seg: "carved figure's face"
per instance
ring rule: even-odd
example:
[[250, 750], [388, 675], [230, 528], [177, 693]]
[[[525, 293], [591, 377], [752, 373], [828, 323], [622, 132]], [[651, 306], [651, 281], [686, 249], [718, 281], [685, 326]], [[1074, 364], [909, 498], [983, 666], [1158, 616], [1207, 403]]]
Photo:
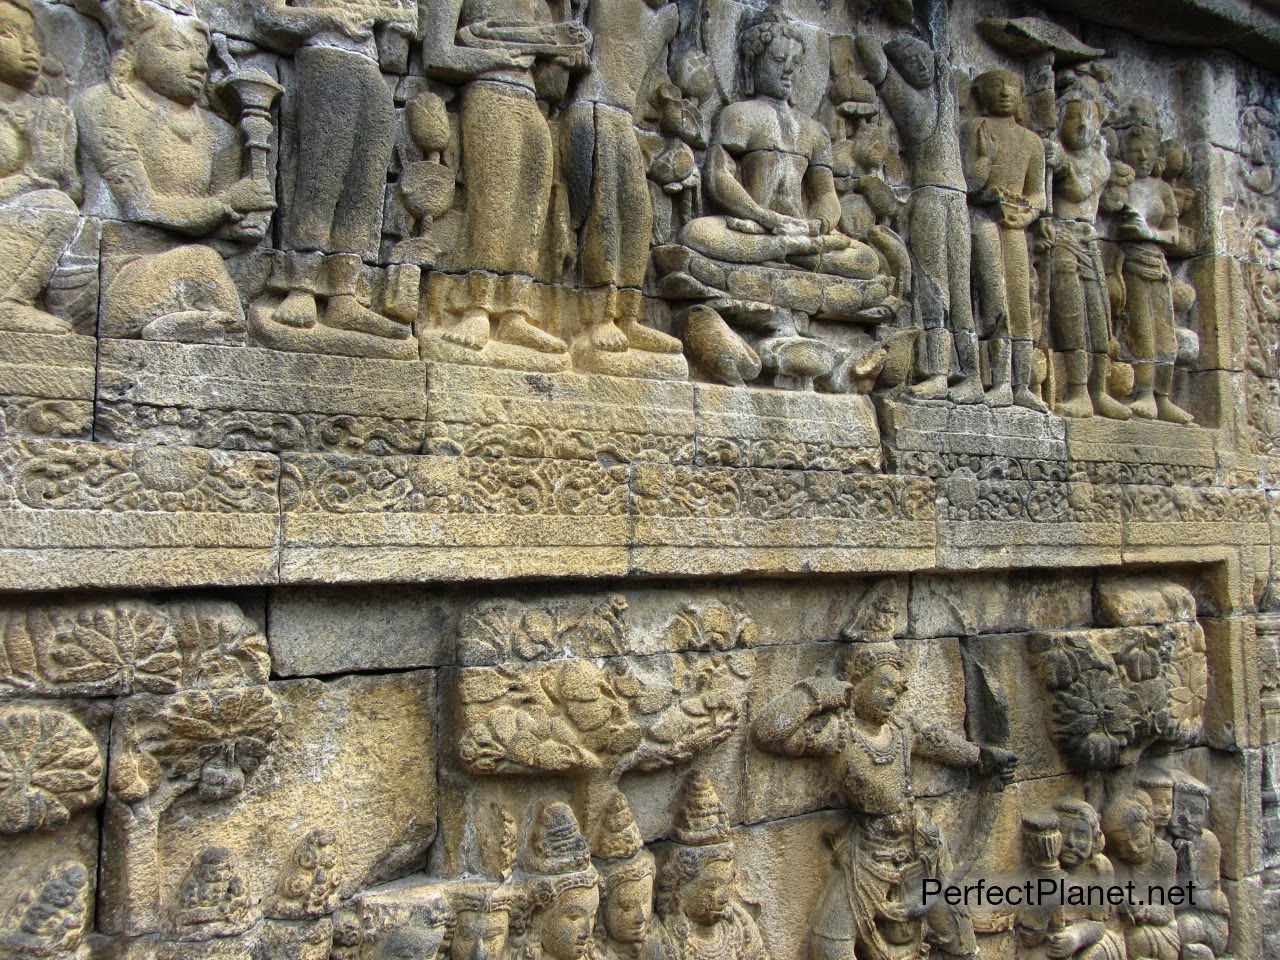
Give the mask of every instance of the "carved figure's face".
[[642, 943], [647, 935], [652, 913], [653, 889], [653, 875], [649, 874], [639, 878], [620, 882], [612, 889], [602, 905], [604, 923], [608, 936], [620, 943]]
[[1137, 128], [1130, 133], [1126, 141], [1126, 151], [1125, 160], [1134, 170], [1138, 177], [1147, 177], [1151, 175], [1159, 155], [1159, 142], [1157, 134], [1151, 130], [1143, 128]]
[[1114, 850], [1117, 857], [1125, 862], [1138, 864], [1147, 862], [1151, 858], [1154, 844], [1154, 825], [1150, 814], [1145, 810], [1138, 808], [1130, 811], [1123, 826], [1107, 837], [1107, 851]]
[[707, 926], [723, 920], [729, 915], [732, 890], [735, 879], [735, 869], [732, 861], [717, 859], [706, 864], [695, 877], [681, 886], [681, 899], [683, 910], [687, 917], [696, 924]]
[[1063, 816], [1061, 823], [1061, 840], [1060, 863], [1065, 869], [1072, 870], [1087, 862], [1092, 855], [1095, 837], [1092, 825], [1084, 818]]
[[509, 925], [509, 915], [504, 911], [486, 912], [463, 911], [459, 914], [450, 954], [451, 960], [497, 960], [505, 956]]
[[906, 689], [906, 683], [900, 671], [891, 664], [885, 664], [878, 667], [855, 686], [853, 704], [856, 712], [859, 717], [875, 724], [883, 724], [889, 721], [896, 704]]
[[387, 938], [380, 955], [385, 960], [433, 960], [439, 947], [440, 936], [438, 932], [410, 926], [396, 929]]
[[786, 101], [790, 99], [794, 84], [794, 73], [798, 67], [803, 50], [802, 45], [797, 41], [784, 36], [779, 36], [756, 58], [753, 68], [753, 82], [756, 95], [767, 96]]
[[204, 883], [209, 885], [220, 884], [226, 884], [232, 877], [232, 870], [231, 863], [225, 859], [215, 861], [204, 861], [196, 871], [197, 877]]
[[1011, 117], [1015, 115], [1022, 97], [1022, 83], [1016, 75], [1007, 71], [992, 71], [978, 77], [978, 96], [986, 114], [993, 117]]
[[1092, 104], [1082, 101], [1072, 101], [1065, 106], [1061, 127], [1062, 142], [1069, 150], [1078, 151], [1086, 149], [1098, 142], [1101, 130], [1101, 122], [1100, 111]]
[[891, 54], [895, 65], [903, 77], [913, 88], [924, 89], [933, 85], [935, 78], [935, 63], [933, 55], [927, 45], [913, 39], [908, 43], [899, 43]]
[[594, 886], [588, 888], [574, 888], [559, 895], [543, 915], [541, 943], [545, 955], [555, 960], [581, 960], [588, 955], [593, 941], [593, 933], [599, 901], [598, 889]]
[[135, 59], [135, 69], [140, 80], [162, 97], [187, 106], [194, 104], [202, 93], [207, 77], [208, 37], [203, 31], [192, 27], [184, 29], [169, 21], [163, 21], [145, 33], [139, 42]]
[[1174, 807], [1174, 798], [1172, 786], [1145, 786], [1144, 791], [1151, 800], [1154, 827], [1158, 830], [1162, 830], [1169, 825]]
[[1174, 799], [1172, 805], [1172, 815], [1170, 823], [1170, 832], [1178, 839], [1190, 840], [1199, 837], [1203, 831], [1207, 820], [1208, 810], [1207, 798], [1195, 793], [1180, 791]]
[[33, 17], [7, 4], [0, 3], [0, 81], [21, 89], [31, 89], [39, 78], [41, 70], [41, 56], [37, 31]]

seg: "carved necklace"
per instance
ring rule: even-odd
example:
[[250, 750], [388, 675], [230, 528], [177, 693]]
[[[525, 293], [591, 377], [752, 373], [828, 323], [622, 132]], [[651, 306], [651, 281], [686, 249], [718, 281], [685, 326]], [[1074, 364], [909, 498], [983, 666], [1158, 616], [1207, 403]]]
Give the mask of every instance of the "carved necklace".
[[888, 744], [882, 746], [874, 742], [857, 727], [855, 722], [850, 722], [848, 727], [851, 738], [859, 747], [862, 751], [869, 755], [873, 763], [877, 765], [885, 765], [892, 762], [896, 757], [898, 752], [896, 739], [891, 733]]
[[683, 938], [682, 956], [687, 960], [723, 960], [740, 957], [745, 944], [744, 937], [739, 925], [727, 919], [715, 925], [715, 935], [712, 940], [699, 943], [688, 937]]

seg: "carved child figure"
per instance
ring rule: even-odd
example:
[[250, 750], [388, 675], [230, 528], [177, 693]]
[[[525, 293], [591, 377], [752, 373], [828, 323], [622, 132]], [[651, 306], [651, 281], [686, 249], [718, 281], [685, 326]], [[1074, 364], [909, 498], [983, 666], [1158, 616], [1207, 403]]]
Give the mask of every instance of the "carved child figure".
[[831, 144], [828, 134], [815, 120], [803, 115], [790, 104], [796, 73], [805, 50], [801, 33], [775, 8], [770, 8], [757, 23], [743, 32], [740, 47], [746, 79], [745, 90], [750, 99], [729, 104], [718, 115], [708, 155], [707, 189], [726, 214], [699, 218], [684, 226], [682, 242], [709, 257], [736, 263], [792, 262], [816, 271], [867, 280], [879, 273], [880, 261], [873, 249], [837, 232], [842, 212], [831, 168]]
[[659, 873], [658, 905], [662, 926], [662, 939], [659, 955], [663, 960], [768, 960], [768, 953], [754, 919], [735, 899], [736, 872], [733, 841], [726, 813], [711, 782], [700, 771], [693, 771], [681, 782], [672, 833], [673, 843]]
[[[1137, 899], [1143, 899], [1148, 885], [1172, 886], [1176, 876], [1176, 858], [1168, 842], [1156, 836], [1151, 801], [1145, 793], [1137, 790], [1123, 793], [1109, 802], [1102, 818], [1107, 850], [1113, 852], [1116, 863], [1116, 881], [1121, 884], [1133, 881]], [[1143, 903], [1124, 904], [1120, 909], [1128, 957], [1144, 960], [1179, 960], [1180, 948], [1179, 930], [1172, 907]]]
[[[921, 381], [911, 389], [911, 396], [924, 400], [950, 399], [961, 404], [983, 400], [971, 299], [971, 257], [966, 189], [957, 130], [955, 93], [934, 53], [923, 41], [910, 37], [899, 37], [882, 46], [869, 36], [857, 39], [858, 53], [897, 127], [910, 166], [913, 190], [907, 209], [906, 225], [913, 267], [913, 307], [916, 323], [924, 333]], [[950, 389], [953, 341], [958, 361], [959, 381]]]
[[1134, 366], [1135, 396], [1129, 407], [1134, 416], [1182, 424], [1193, 423], [1193, 417], [1170, 400], [1178, 346], [1175, 331], [1174, 287], [1166, 252], [1180, 250], [1182, 238], [1178, 222], [1179, 202], [1171, 185], [1155, 173], [1160, 154], [1161, 136], [1152, 105], [1138, 102], [1120, 124], [1122, 159], [1131, 169], [1133, 180], [1122, 192], [1120, 200], [1124, 293], [1122, 346]]
[[[1058, 859], [1068, 886], [1086, 888], [1092, 885], [1109, 885], [1115, 880], [1111, 861], [1103, 854], [1104, 839], [1099, 816], [1094, 808], [1085, 801], [1062, 796], [1053, 804], [1058, 820], [1061, 846]], [[1043, 941], [1043, 956], [1057, 960], [1125, 960], [1125, 943], [1119, 932], [1108, 927], [1110, 916], [1103, 907], [1063, 906], [1056, 929], [1046, 930]]]
[[449, 953], [450, 960], [504, 960], [508, 955], [507, 948], [513, 904], [511, 889], [504, 886], [466, 885], [449, 897], [456, 920]]
[[963, 123], [961, 134], [965, 175], [969, 191], [973, 280], [990, 354], [991, 384], [985, 399], [990, 406], [1019, 405], [1042, 413], [1048, 409], [1031, 389], [1036, 342], [1039, 338], [1031, 303], [1031, 277], [1027, 230], [1045, 210], [1045, 153], [1042, 139], [1016, 119], [1023, 96], [1023, 81], [1013, 72], [997, 70], [981, 74], [975, 81], [975, 91], [982, 115]]
[[1206, 784], [1179, 770], [1173, 778], [1173, 809], [1169, 827], [1177, 859], [1178, 884], [1193, 883], [1194, 904], [1178, 910], [1177, 921], [1181, 943], [1181, 960], [1212, 960], [1225, 954], [1228, 947], [1230, 906], [1221, 888], [1221, 845], [1216, 835], [1206, 828], [1211, 792]]
[[71, 325], [37, 306], [64, 250], [75, 236], [79, 220], [77, 205], [81, 190], [76, 168], [76, 128], [66, 104], [39, 91], [41, 76], [40, 38], [29, 0], [0, 0], [0, 330], [29, 333], [72, 334]]
[[[268, 188], [252, 176], [241, 177], [243, 152], [236, 129], [200, 105], [208, 73], [209, 32], [195, 16], [175, 14], [147, 0], [123, 0], [117, 6], [113, 32], [119, 42], [108, 81], [89, 89], [76, 104], [88, 166], [88, 211], [109, 218], [120, 218], [188, 237], [217, 237], [253, 212], [272, 210], [275, 205]], [[118, 270], [104, 293], [103, 331], [108, 336], [210, 343], [243, 343], [244, 317], [240, 297], [220, 254], [208, 245], [182, 245], [164, 252], [132, 258]]]
[[542, 804], [535, 812], [522, 875], [518, 879], [526, 885], [525, 915], [521, 919], [523, 938], [517, 954], [520, 960], [585, 960], [594, 955], [594, 932], [599, 901], [598, 875], [591, 863], [589, 849], [571, 809], [562, 801]]
[[[249, 895], [242, 878], [237, 871], [233, 854], [227, 847], [210, 846], [203, 849], [194, 860], [178, 892], [174, 924], [195, 939], [222, 936], [241, 931], [249, 926]], [[190, 928], [199, 928], [197, 933]]]
[[597, 952], [602, 960], [656, 960], [658, 943], [651, 933], [655, 870], [654, 857], [644, 848], [641, 835], [626, 797], [620, 791], [614, 793], [605, 801], [595, 844], [593, 861], [600, 875], [601, 905], [597, 922]]
[[1077, 89], [1063, 98], [1059, 110], [1059, 142], [1048, 141], [1048, 163], [1053, 175], [1052, 218], [1040, 221], [1052, 246], [1050, 254], [1050, 318], [1054, 347], [1062, 353], [1067, 373], [1063, 400], [1054, 408], [1061, 417], [1088, 417], [1095, 414], [1118, 420], [1128, 419], [1130, 410], [1107, 393], [1112, 331], [1108, 288], [1098, 235], [1095, 228], [1101, 198], [1111, 174], [1101, 130], [1105, 111], [1102, 101]]
[[975, 744], [954, 733], [933, 726], [920, 728], [894, 716], [894, 708], [906, 689], [903, 652], [895, 642], [858, 642], [846, 663], [846, 680], [823, 676], [802, 680], [766, 704], [753, 722], [753, 739], [762, 749], [789, 756], [827, 757], [853, 817], [812, 922], [811, 956], [816, 960], [847, 960], [851, 957], [885, 960], [906, 955], [907, 945], [921, 946], [928, 926], [931, 939], [952, 956], [973, 956], [977, 950], [971, 922], [963, 911], [940, 903], [922, 916], [908, 901], [912, 879], [949, 877], [952, 869], [942, 834], [923, 809], [916, 808], [911, 786], [911, 761], [916, 755], [994, 775], [1000, 787], [1011, 780], [1016, 757], [1003, 749]]

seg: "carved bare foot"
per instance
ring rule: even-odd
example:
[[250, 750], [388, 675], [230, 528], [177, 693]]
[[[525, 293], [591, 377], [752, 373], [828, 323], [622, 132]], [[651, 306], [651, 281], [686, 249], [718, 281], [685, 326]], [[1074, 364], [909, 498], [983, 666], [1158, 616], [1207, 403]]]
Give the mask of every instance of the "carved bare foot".
[[1144, 419], [1153, 420], [1157, 418], [1158, 412], [1154, 396], [1150, 390], [1142, 391], [1128, 406], [1132, 416]]
[[1066, 397], [1060, 402], [1056, 404], [1054, 412], [1063, 417], [1070, 418], [1088, 418], [1094, 415], [1093, 401], [1084, 389], [1077, 387], [1070, 387]]
[[273, 319], [278, 323], [299, 329], [309, 329], [315, 326], [318, 321], [318, 311], [314, 295], [303, 291], [291, 291], [273, 313]]
[[948, 395], [948, 377], [944, 374], [938, 374], [922, 381], [909, 388], [908, 395], [913, 398], [923, 400], [939, 400], [946, 399]]
[[470, 350], [479, 351], [488, 343], [491, 334], [490, 321], [487, 313], [483, 310], [476, 308], [465, 311], [461, 319], [451, 328], [443, 332], [442, 339]]
[[67, 335], [73, 332], [72, 326], [68, 322], [29, 305], [12, 302], [0, 303], [0, 330], [15, 332], [57, 335]]
[[567, 351], [567, 346], [563, 341], [533, 325], [528, 319], [518, 312], [508, 312], [501, 317], [495, 337], [499, 341], [545, 353], [563, 353]]
[[1158, 420], [1183, 425], [1191, 424], [1195, 422], [1194, 416], [1177, 406], [1166, 395], [1156, 395], [1155, 400]]
[[629, 343], [627, 335], [623, 333], [613, 321], [609, 320], [598, 323], [591, 327], [589, 333], [590, 343], [594, 348], [608, 352], [624, 352], [628, 347]]
[[351, 295], [341, 295], [330, 298], [324, 321], [329, 326], [339, 329], [368, 334], [387, 339], [406, 339], [412, 330], [409, 325], [378, 313], [362, 305]]
[[984, 395], [984, 402], [989, 406], [995, 408], [1007, 407], [1013, 405], [1014, 399], [1013, 388], [1007, 383], [992, 386]]
[[960, 404], [973, 404], [983, 402], [985, 397], [980, 378], [974, 375], [964, 378], [950, 390], [950, 399], [954, 402]]
[[1092, 393], [1092, 404], [1094, 411], [1098, 416], [1119, 420], [1128, 420], [1131, 416], [1130, 408], [1112, 397], [1104, 391]]
[[631, 348], [642, 351], [657, 353], [678, 354], [682, 352], [682, 344], [678, 339], [662, 332], [645, 326], [635, 320], [627, 320], [619, 325]]
[[1041, 413], [1049, 413], [1048, 408], [1043, 401], [1026, 387], [1020, 387], [1015, 391], [1013, 400], [1014, 404], [1033, 411]]
[[242, 341], [244, 332], [243, 319], [233, 314], [221, 311], [205, 311], [193, 310], [170, 314], [149, 322], [141, 331], [141, 339], [177, 342], [211, 344], [235, 344]]

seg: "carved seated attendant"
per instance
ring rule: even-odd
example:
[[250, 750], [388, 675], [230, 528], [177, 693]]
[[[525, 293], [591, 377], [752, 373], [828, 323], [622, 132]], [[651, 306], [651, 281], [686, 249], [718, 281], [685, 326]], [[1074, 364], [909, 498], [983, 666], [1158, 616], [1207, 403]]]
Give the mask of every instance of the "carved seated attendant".
[[692, 771], [681, 784], [672, 836], [675, 841], [659, 874], [658, 907], [662, 918], [660, 956], [665, 960], [765, 960], [770, 956], [753, 917], [734, 898], [736, 876], [733, 842], [726, 813], [713, 786], [703, 773]]
[[75, 165], [76, 135], [73, 118], [63, 102], [38, 92], [41, 76], [41, 48], [29, 0], [0, 0], [0, 330], [30, 333], [71, 334], [71, 325], [36, 306], [63, 252], [74, 237], [78, 226], [77, 200], [81, 191]]
[[1177, 916], [1182, 960], [1212, 960], [1225, 954], [1228, 948], [1230, 907], [1221, 885], [1222, 848], [1217, 836], [1206, 828], [1211, 792], [1208, 786], [1185, 772], [1177, 771], [1173, 784], [1173, 810], [1169, 828], [1177, 860], [1178, 884], [1194, 884], [1195, 904], [1179, 909]]
[[[832, 169], [832, 142], [825, 128], [790, 104], [795, 76], [805, 49], [800, 32], [773, 7], [743, 33], [740, 43], [747, 99], [725, 106], [717, 117], [708, 153], [706, 190], [724, 213], [696, 218], [680, 231], [680, 247], [660, 248], [655, 255], [659, 273], [665, 275], [659, 291], [671, 299], [707, 299], [714, 310], [730, 313], [737, 325], [763, 333], [758, 359], [728, 331], [707, 335], [696, 328], [707, 315], [691, 314], [695, 328], [685, 330], [691, 357], [716, 379], [734, 383], [757, 376], [760, 364], [780, 376], [775, 385], [809, 387], [814, 378], [830, 375], [840, 356], [833, 347], [803, 336], [811, 319], [878, 321], [891, 316], [895, 304], [882, 257], [870, 246], [839, 231], [843, 212]], [[750, 265], [752, 277], [750, 297], [737, 291], [737, 265]], [[813, 303], [813, 274], [822, 279], [821, 304]]]
[[[1151, 886], [1172, 887], [1176, 876], [1176, 859], [1170, 844], [1155, 835], [1154, 818], [1151, 801], [1146, 793], [1136, 790], [1122, 794], [1111, 801], [1105, 810], [1102, 823], [1107, 850], [1112, 852], [1116, 863], [1116, 880], [1118, 884], [1134, 883], [1133, 890], [1144, 891]], [[1179, 929], [1172, 906], [1146, 903], [1142, 893], [1138, 893], [1134, 902], [1121, 906], [1120, 913], [1123, 922], [1127, 956], [1144, 960], [1178, 960], [1180, 953]]]
[[599, 903], [598, 875], [591, 863], [589, 849], [570, 806], [561, 802], [552, 802], [537, 808], [519, 881], [525, 886], [525, 914], [519, 919], [523, 935], [516, 955], [522, 960], [585, 960], [594, 954], [594, 931]]
[[232, 852], [228, 848], [215, 846], [203, 849], [193, 862], [178, 892], [174, 924], [186, 939], [200, 940], [237, 934], [251, 926], [249, 895], [242, 877], [238, 874]]
[[644, 848], [641, 835], [628, 802], [622, 792], [616, 792], [606, 801], [594, 847], [594, 863], [600, 874], [601, 904], [597, 925], [597, 952], [601, 960], [654, 960], [657, 955], [657, 940], [651, 933], [655, 871], [654, 857]]
[[[209, 33], [203, 22], [140, 0], [124, 0], [116, 8], [116, 31], [124, 43], [114, 56], [109, 80], [88, 90], [76, 104], [88, 167], [88, 211], [108, 219], [121, 219], [189, 237], [229, 237], [246, 216], [275, 207], [268, 185], [253, 176], [240, 177], [244, 153], [235, 129], [199, 104], [206, 83]], [[207, 343], [243, 343], [245, 329], [243, 307], [222, 257], [209, 245], [166, 246], [171, 249], [125, 259], [105, 289], [102, 328], [108, 336]]]

